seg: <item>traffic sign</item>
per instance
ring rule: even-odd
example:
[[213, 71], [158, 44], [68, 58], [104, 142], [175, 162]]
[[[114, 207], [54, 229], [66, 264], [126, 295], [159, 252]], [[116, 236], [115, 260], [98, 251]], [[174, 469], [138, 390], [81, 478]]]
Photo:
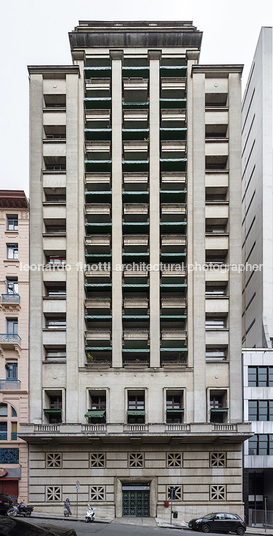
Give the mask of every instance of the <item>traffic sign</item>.
[[80, 487], [80, 483], [78, 479], [76, 482], [76, 489], [78, 490]]

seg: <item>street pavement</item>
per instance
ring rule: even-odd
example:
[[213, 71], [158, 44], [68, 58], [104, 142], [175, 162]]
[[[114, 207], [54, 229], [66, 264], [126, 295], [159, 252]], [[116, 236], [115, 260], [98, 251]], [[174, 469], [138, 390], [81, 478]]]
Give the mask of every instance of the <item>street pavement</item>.
[[[94, 523], [84, 523], [84, 526], [89, 527], [87, 532], [82, 526], [85, 518], [77, 518], [73, 515], [68, 518], [57, 514], [46, 514], [34, 512], [32, 516], [28, 521], [32, 520], [38, 523], [53, 523], [60, 522], [64, 526], [68, 523], [75, 528], [78, 535], [83, 534], [94, 534], [98, 533], [102, 536], [108, 534], [121, 536], [121, 534], [141, 534], [142, 532], [141, 528], [147, 528], [156, 530], [161, 529], [162, 536], [169, 534], [175, 530], [183, 530], [191, 536], [199, 534], [188, 529], [187, 524], [184, 522], [173, 521], [172, 525], [165, 520], [161, 520], [157, 518], [145, 517], [139, 517], [105, 518], [96, 518]], [[261, 536], [273, 536], [273, 527], [266, 530], [264, 528], [256, 527], [247, 527], [246, 534]], [[106, 526], [111, 524], [111, 530], [107, 530]], [[105, 529], [98, 529], [102, 524]], [[130, 526], [130, 530], [128, 530], [128, 526]], [[125, 528], [125, 532], [123, 531], [123, 527]], [[146, 529], [143, 533], [147, 533]]]

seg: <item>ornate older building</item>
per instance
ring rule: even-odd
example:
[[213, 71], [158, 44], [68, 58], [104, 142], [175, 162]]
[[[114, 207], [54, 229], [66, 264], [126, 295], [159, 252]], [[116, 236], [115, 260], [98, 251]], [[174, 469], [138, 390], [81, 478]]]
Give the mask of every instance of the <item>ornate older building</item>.
[[220, 508], [243, 515], [242, 486], [242, 443], [250, 434], [250, 428], [242, 419], [241, 340], [241, 276], [236, 266], [241, 263], [241, 166], [240, 65], [198, 65], [202, 34], [189, 22], [82, 22], [70, 33], [72, 66], [30, 66], [30, 185], [31, 207], [30, 234], [31, 243], [30, 262], [38, 268], [30, 273], [30, 421], [21, 426], [21, 435], [29, 444], [31, 502], [44, 511], [62, 511], [63, 498], [69, 496], [75, 509], [77, 479], [79, 483], [79, 514], [84, 513], [87, 501], [96, 506], [98, 516], [170, 516], [170, 489], [174, 487], [174, 501], [180, 520]]
[[0, 190], [0, 282], [1, 288], [0, 317], [0, 491], [22, 501], [28, 501], [28, 446], [19, 436], [20, 422], [28, 420], [28, 332], [29, 310], [29, 272], [28, 268], [29, 250], [29, 215], [27, 199], [23, 190]]

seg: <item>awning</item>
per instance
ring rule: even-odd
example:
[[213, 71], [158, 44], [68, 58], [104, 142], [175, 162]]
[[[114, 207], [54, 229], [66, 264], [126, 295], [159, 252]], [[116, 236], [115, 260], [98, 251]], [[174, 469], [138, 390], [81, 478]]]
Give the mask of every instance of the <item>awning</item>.
[[88, 411], [85, 415], [86, 418], [93, 418], [91, 417], [101, 418], [105, 416], [106, 410], [88, 410]]
[[180, 408], [178, 409], [167, 409], [167, 413], [179, 413], [177, 414], [182, 413], [184, 412], [184, 409]]
[[211, 408], [211, 413], [219, 413], [228, 412], [228, 408]]
[[145, 416], [145, 411], [137, 410], [133, 410], [135, 411], [127, 411], [127, 415], [134, 416]]
[[44, 413], [53, 414], [60, 414], [62, 411], [62, 409], [44, 409], [44, 411], [43, 409]]

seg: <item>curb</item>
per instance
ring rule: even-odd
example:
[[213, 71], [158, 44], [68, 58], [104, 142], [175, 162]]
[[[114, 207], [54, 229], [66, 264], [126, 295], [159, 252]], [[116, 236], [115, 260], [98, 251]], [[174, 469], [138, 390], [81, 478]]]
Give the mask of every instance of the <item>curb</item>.
[[[37, 514], [30, 516], [32, 517], [27, 519], [32, 519], [43, 520], [41, 519], [51, 520], [68, 521], [85, 522], [85, 518], [78, 518], [75, 516], [63, 516], [55, 514], [43, 514], [35, 513]], [[100, 523], [109, 524], [114, 520], [111, 518], [96, 518], [93, 522], [89, 523]]]

